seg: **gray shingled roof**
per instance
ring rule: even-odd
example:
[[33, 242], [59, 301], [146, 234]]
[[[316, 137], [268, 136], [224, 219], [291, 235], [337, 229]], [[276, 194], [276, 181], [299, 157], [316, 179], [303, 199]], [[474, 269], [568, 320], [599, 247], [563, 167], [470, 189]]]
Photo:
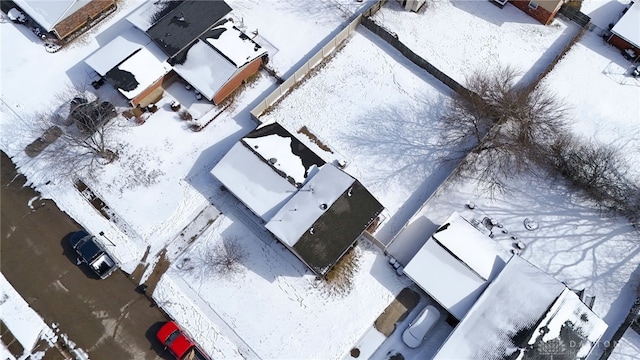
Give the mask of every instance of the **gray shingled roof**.
[[207, 1], [202, 0], [200, 1], [184, 1], [174, 8], [160, 19], [146, 31], [149, 36], [170, 58], [174, 56], [194, 42], [200, 36], [231, 11], [232, 9], [227, 3], [221, 0]]

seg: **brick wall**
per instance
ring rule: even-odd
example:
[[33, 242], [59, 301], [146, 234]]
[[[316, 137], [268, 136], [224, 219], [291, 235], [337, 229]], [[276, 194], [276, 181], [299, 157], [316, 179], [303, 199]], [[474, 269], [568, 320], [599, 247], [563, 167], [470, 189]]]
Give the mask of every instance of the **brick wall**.
[[92, 21], [105, 11], [116, 4], [114, 0], [93, 0], [59, 23], [55, 25], [53, 31], [60, 39], [64, 39], [73, 33]]
[[511, 4], [518, 8], [543, 24], [547, 25], [552, 21], [557, 11], [553, 13], [545, 9], [541, 6], [538, 6], [535, 10], [529, 7], [530, 0], [510, 0]]
[[614, 46], [622, 50], [624, 50], [630, 48], [635, 49], [633, 50], [637, 53], [635, 54], [640, 54], [640, 48], [636, 46], [633, 45], [615, 34], [614, 34], [609, 38], [608, 42]]
[[214, 104], [218, 105], [242, 84], [242, 82], [246, 80], [253, 75], [258, 72], [262, 63], [262, 58], [257, 58], [250, 63], [246, 65], [238, 72], [226, 83], [222, 86], [214, 96], [213, 101]]

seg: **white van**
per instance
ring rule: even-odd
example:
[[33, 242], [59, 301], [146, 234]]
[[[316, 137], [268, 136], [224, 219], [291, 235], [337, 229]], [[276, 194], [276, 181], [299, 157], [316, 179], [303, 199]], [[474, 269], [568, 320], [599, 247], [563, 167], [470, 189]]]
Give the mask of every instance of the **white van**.
[[436, 324], [440, 317], [440, 313], [433, 305], [427, 305], [410, 324], [408, 328], [402, 333], [402, 339], [406, 345], [412, 348], [418, 347], [422, 342], [431, 328]]

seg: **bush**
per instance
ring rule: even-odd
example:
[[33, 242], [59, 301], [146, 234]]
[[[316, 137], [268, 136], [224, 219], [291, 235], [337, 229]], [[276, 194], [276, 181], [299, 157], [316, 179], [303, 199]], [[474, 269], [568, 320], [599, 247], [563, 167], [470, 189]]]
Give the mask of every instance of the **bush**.
[[191, 120], [192, 120], [192, 115], [186, 110], [184, 110], [179, 113], [181, 119], [186, 121]]

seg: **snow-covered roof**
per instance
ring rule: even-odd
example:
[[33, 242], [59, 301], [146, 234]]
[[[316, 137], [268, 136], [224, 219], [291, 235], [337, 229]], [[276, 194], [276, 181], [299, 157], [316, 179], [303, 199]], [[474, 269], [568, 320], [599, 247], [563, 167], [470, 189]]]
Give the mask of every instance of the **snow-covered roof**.
[[212, 174], [222, 182], [231, 192], [257, 215], [265, 221], [269, 221], [273, 216], [298, 189], [316, 169], [322, 166], [326, 163], [278, 123], [270, 123], [259, 127], [247, 135], [236, 144], [212, 170]]
[[467, 312], [471, 308], [486, 286], [503, 268], [511, 255], [500, 245], [474, 227], [455, 211], [413, 257], [405, 267], [403, 272], [458, 319], [462, 319]]
[[174, 64], [174, 70], [186, 81], [199, 91], [208, 100], [212, 101], [215, 95], [220, 89], [233, 75], [237, 71], [236, 67], [214, 49], [201, 40], [199, 40], [187, 50], [184, 62]]
[[628, 42], [640, 48], [640, 1], [635, 1], [626, 12], [614, 26], [611, 31]]
[[91, 54], [84, 62], [92, 68], [99, 74], [103, 76], [110, 70], [120, 63], [125, 59], [138, 50], [151, 42], [151, 40], [145, 33], [134, 27], [131, 27], [124, 31], [117, 37]]
[[278, 174], [266, 163], [257, 156], [241, 142], [237, 142], [210, 172], [231, 192], [257, 215], [266, 220], [270, 219], [297, 190], [287, 179]]
[[48, 31], [54, 30], [55, 25], [71, 14], [75, 10], [89, 2], [89, 0], [57, 0], [53, 1], [49, 0], [13, 0], [19, 6], [34, 20]]
[[234, 26], [233, 20], [227, 18], [206, 33], [201, 38], [209, 43], [228, 59], [237, 69], [244, 65], [265, 54], [266, 50]]
[[436, 354], [435, 359], [468, 358], [498, 359], [511, 358], [522, 358], [525, 352], [533, 352], [527, 355], [552, 355], [554, 359], [572, 359], [585, 357], [608, 326], [592, 312], [585, 304], [581, 302], [576, 294], [551, 276], [518, 256], [513, 256], [502, 271], [488, 287]]
[[330, 164], [324, 164], [311, 178], [273, 217], [265, 226], [269, 230], [281, 241], [291, 247], [295, 245], [302, 235], [307, 231], [314, 232], [310, 228], [354, 182], [353, 178]]
[[271, 123], [262, 125], [242, 139], [257, 155], [267, 162], [277, 171], [295, 185], [299, 188], [304, 183], [314, 170], [324, 165], [325, 161], [307, 147], [297, 138], [284, 128], [278, 123]]
[[454, 257], [450, 253], [431, 238], [424, 245], [404, 269], [405, 274], [423, 289], [457, 319], [462, 319], [487, 285], [485, 280], [463, 263]]
[[509, 259], [511, 255], [504, 247], [477, 229], [455, 211], [432, 236], [437, 242], [484, 279], [491, 280], [502, 269]]
[[121, 63], [106, 73], [105, 78], [112, 85], [128, 99], [132, 99], [141, 93], [155, 82], [171, 71], [171, 67], [166, 61], [166, 56], [162, 52], [155, 44], [150, 43], [140, 49]]
[[146, 32], [154, 23], [153, 17], [155, 13], [156, 13], [162, 9], [162, 2], [156, 1], [143, 1], [140, 6], [127, 15], [126, 20], [136, 27], [142, 31]]
[[252, 40], [233, 25], [233, 20], [225, 19], [215, 27], [209, 30], [192, 45], [175, 56], [174, 69], [182, 78], [196, 88], [208, 100], [212, 101], [215, 95], [241, 67], [265, 54], [266, 50]]

